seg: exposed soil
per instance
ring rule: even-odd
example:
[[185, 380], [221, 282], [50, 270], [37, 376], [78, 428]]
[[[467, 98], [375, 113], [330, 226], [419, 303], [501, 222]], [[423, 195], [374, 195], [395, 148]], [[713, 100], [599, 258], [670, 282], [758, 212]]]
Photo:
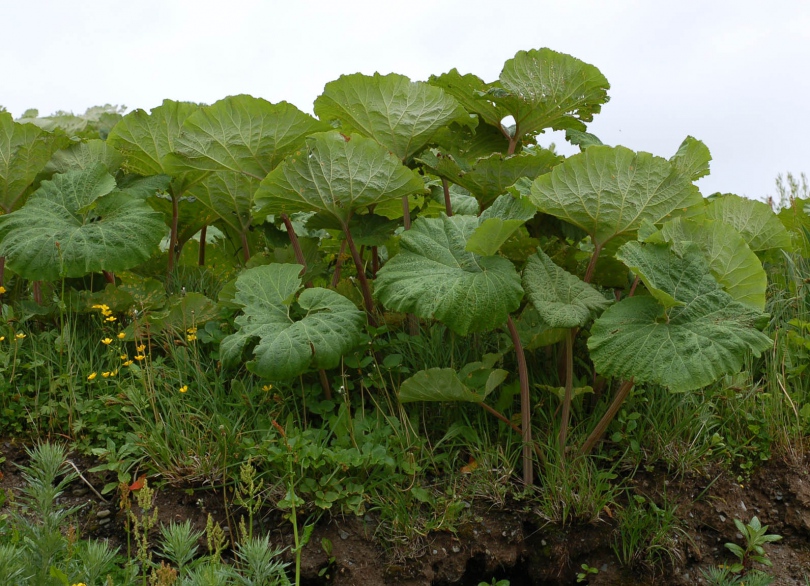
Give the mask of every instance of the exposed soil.
[[[476, 510], [475, 520], [459, 526], [456, 533], [434, 533], [407, 554], [384, 549], [375, 538], [378, 523], [372, 514], [361, 518], [335, 518], [318, 524], [303, 557], [304, 584], [430, 586], [473, 585], [496, 578], [508, 578], [513, 586], [574, 585], [582, 563], [600, 570], [587, 581], [592, 585], [692, 585], [705, 583], [700, 570], [733, 561], [723, 544], [742, 541], [732, 519], [748, 520], [755, 515], [774, 533], [784, 536], [780, 542], [766, 546], [777, 585], [804, 585], [810, 570], [810, 460], [801, 466], [772, 461], [758, 470], [743, 487], [730, 474], [719, 471], [705, 475], [674, 479], [661, 472], [637, 474], [633, 481], [639, 491], [653, 499], [665, 493], [669, 503], [678, 503], [677, 514], [684, 522], [688, 538], [681, 539], [674, 548], [676, 563], [662, 568], [621, 568], [610, 546], [616, 530], [611, 511], [605, 511], [604, 520], [592, 525], [565, 527], [543, 526], [534, 514], [512, 510]], [[64, 506], [85, 505], [79, 514], [82, 536], [108, 539], [125, 547], [124, 515], [119, 510], [116, 498], [104, 503], [80, 480], [75, 481], [63, 498]], [[158, 494], [157, 504], [162, 522], [190, 519], [198, 529], [204, 528], [208, 513], [227, 526], [221, 495], [205, 489], [182, 489], [163, 487]], [[1, 467], [0, 489], [15, 489], [23, 484], [15, 463], [25, 463], [25, 452], [11, 441], [0, 442], [0, 449], [7, 460]], [[292, 544], [291, 526], [277, 514], [263, 518], [260, 530], [270, 531], [276, 544], [283, 546]], [[98, 491], [105, 479], [85, 472], [91, 463], [77, 457], [73, 461]], [[323, 537], [332, 542], [334, 562], [330, 561], [320, 544]]]

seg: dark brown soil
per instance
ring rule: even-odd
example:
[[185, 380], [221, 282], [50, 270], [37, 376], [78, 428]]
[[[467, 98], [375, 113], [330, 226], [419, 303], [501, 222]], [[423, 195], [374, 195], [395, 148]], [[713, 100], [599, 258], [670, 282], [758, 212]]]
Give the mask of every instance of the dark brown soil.
[[[721, 472], [675, 479], [663, 472], [639, 473], [632, 481], [639, 492], [655, 500], [665, 494], [669, 503], [676, 503], [688, 537], [680, 540], [673, 548], [677, 563], [656, 568], [621, 568], [611, 548], [617, 526], [609, 510], [598, 524], [563, 527], [543, 525], [535, 515], [517, 510], [476, 510], [475, 520], [460, 525], [455, 533], [432, 534], [415, 546], [398, 550], [384, 549], [375, 535], [379, 526], [373, 514], [360, 518], [335, 518], [318, 524], [303, 557], [304, 584], [315, 585], [478, 586], [479, 582], [507, 578], [512, 586], [573, 585], [583, 563], [600, 570], [587, 581], [592, 585], [663, 585], [688, 586], [705, 583], [700, 570], [733, 561], [723, 543], [742, 541], [732, 519], [748, 520], [755, 515], [774, 533], [784, 536], [780, 542], [766, 546], [777, 586], [803, 585], [810, 574], [810, 470], [807, 459], [802, 466], [773, 461], [756, 471], [748, 483], [740, 486], [729, 473]], [[125, 546], [124, 517], [115, 498], [103, 502], [79, 479], [62, 499], [65, 506], [85, 504], [79, 516], [83, 537], [109, 538], [113, 543]], [[190, 519], [197, 528], [203, 529], [209, 512], [227, 527], [222, 494], [208, 489], [180, 489], [164, 486], [157, 495], [161, 522]], [[1, 467], [0, 489], [17, 489], [22, 483], [15, 463], [25, 463], [25, 451], [7, 440], [0, 447], [7, 460]], [[258, 530], [269, 531], [279, 546], [292, 545], [291, 525], [276, 514], [264, 518]], [[85, 472], [91, 463], [80, 458], [72, 460], [98, 491], [105, 479]], [[325, 537], [332, 543], [332, 563], [320, 544]]]

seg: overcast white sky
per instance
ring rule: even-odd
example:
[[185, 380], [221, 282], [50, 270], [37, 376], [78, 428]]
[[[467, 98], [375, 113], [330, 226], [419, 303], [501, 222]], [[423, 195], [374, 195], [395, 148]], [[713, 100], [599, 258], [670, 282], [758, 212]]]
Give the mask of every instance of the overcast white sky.
[[[37, 0], [0, 2], [4, 24], [0, 42], [0, 103], [16, 117], [29, 107], [44, 115], [60, 109], [81, 113], [90, 106], [107, 103], [150, 109], [166, 98], [211, 103], [230, 94], [247, 93], [275, 102], [286, 100], [308, 112], [325, 83], [344, 73], [397, 72], [418, 80], [456, 68], [495, 81], [504, 62], [522, 49], [547, 47], [570, 54], [598, 67], [611, 82], [610, 100], [589, 128], [605, 142], [670, 157], [687, 134], [705, 141], [714, 156], [711, 175], [699, 183], [704, 196], [719, 190], [761, 199], [773, 192], [776, 173], [810, 171], [810, 3], [806, 0], [680, 0], [676, 2], [629, 0], [488, 1], [464, 0], [355, 1], [195, 0]], [[561, 137], [540, 138], [542, 142], [562, 143]]]

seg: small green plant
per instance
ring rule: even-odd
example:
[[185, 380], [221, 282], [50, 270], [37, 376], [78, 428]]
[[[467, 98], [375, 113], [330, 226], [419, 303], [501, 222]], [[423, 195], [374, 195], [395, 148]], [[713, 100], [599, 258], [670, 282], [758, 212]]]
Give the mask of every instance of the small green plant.
[[505, 579], [503, 580], [498, 580], [494, 577], [491, 582], [480, 582], [477, 586], [510, 586], [510, 581]]
[[666, 561], [673, 565], [680, 560], [682, 556], [679, 546], [680, 539], [689, 540], [688, 536], [681, 526], [678, 518], [675, 513], [677, 507], [669, 505], [665, 500], [660, 507], [655, 502], [635, 493], [620, 514], [617, 530], [611, 547], [623, 566], [644, 566], [651, 568], [662, 565]]
[[767, 534], [768, 526], [761, 524], [758, 518], [754, 516], [749, 523], [745, 524], [740, 519], [734, 519], [735, 526], [742, 535], [745, 542], [744, 548], [734, 543], [726, 543], [725, 547], [737, 557], [739, 562], [730, 567], [731, 572], [746, 575], [755, 562], [771, 568], [772, 563], [768, 558], [763, 546], [767, 543], [772, 543], [782, 539], [781, 535]]
[[599, 572], [598, 568], [592, 567], [587, 564], [586, 562], [581, 565], [582, 572], [577, 573], [577, 583], [584, 583], [588, 581], [590, 576], [596, 576]]
[[745, 576], [733, 573], [728, 567], [714, 567], [702, 572], [702, 574], [708, 586], [768, 586], [773, 583], [774, 577], [754, 569]]
[[177, 569], [180, 576], [184, 575], [190, 567], [194, 567], [194, 562], [198, 547], [197, 543], [204, 533], [193, 528], [189, 519], [181, 523], [171, 523], [160, 528], [161, 539], [160, 555], [172, 563]]

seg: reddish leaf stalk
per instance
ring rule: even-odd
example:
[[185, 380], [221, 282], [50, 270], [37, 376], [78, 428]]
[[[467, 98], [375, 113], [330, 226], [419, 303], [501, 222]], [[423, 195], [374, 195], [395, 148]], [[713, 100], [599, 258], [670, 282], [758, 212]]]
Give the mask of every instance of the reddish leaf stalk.
[[521, 414], [521, 423], [523, 446], [523, 479], [526, 486], [533, 485], [533, 475], [531, 421], [531, 411], [528, 372], [524, 351], [513, 318], [509, 316], [507, 322], [508, 329], [511, 335], [517, 358], [520, 384]]
[[446, 214], [449, 217], [453, 215], [451, 201], [450, 197], [449, 184], [448, 180], [444, 177], [441, 178], [444, 195]]
[[199, 244], [198, 263], [199, 266], [205, 266], [205, 253], [207, 233], [207, 225], [201, 228]]
[[355, 265], [360, 284], [369, 323], [373, 327], [377, 327], [377, 322], [374, 316], [374, 304], [369, 283], [365, 273], [364, 265], [348, 228], [348, 224], [343, 224], [342, 228], [351, 254]]

